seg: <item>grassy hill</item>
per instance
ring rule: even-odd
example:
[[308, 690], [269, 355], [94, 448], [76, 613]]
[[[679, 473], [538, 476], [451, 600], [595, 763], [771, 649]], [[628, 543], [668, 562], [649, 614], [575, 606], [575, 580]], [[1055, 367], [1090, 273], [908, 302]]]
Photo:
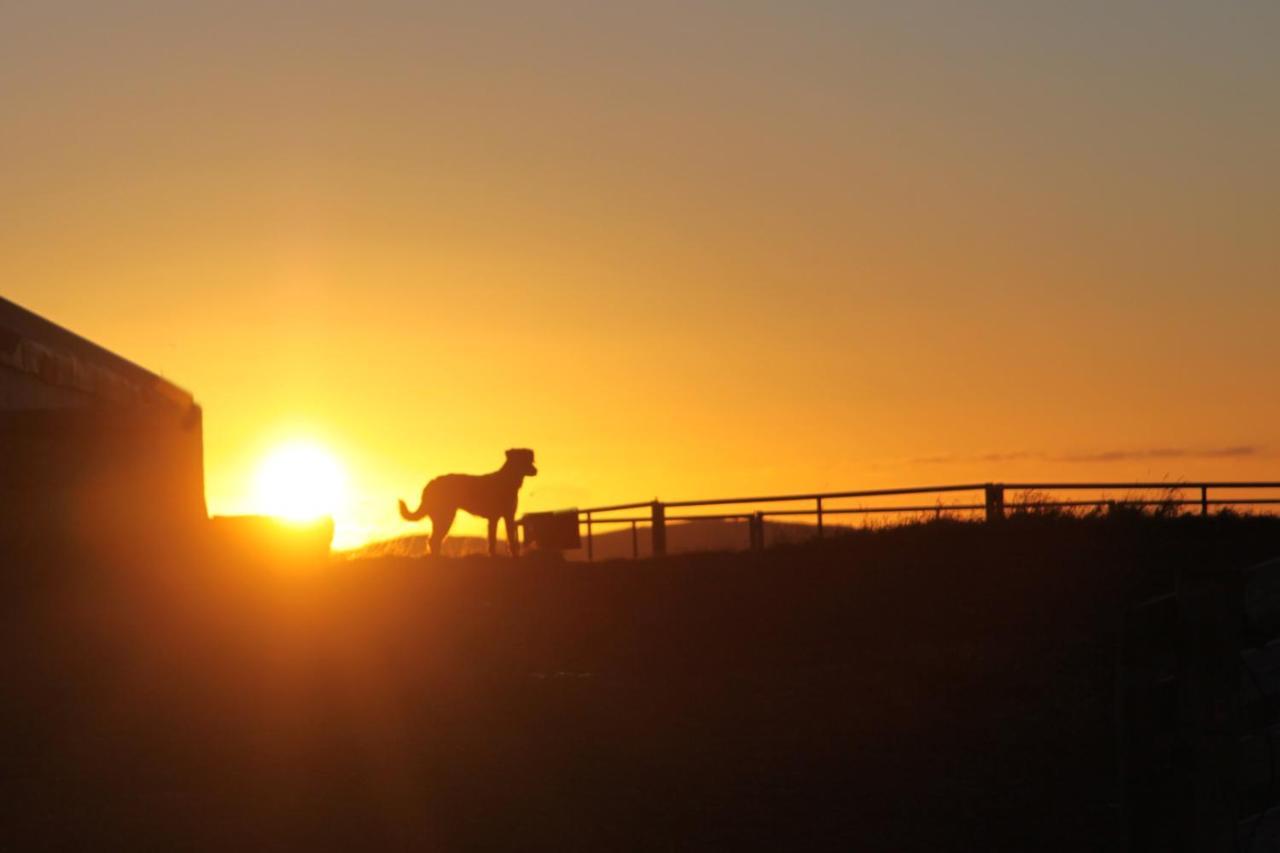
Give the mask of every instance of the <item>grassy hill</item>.
[[1232, 517], [1162, 519], [1129, 515], [1097, 519], [1016, 519], [999, 526], [946, 522], [861, 533], [745, 554], [715, 553], [595, 564], [395, 557], [285, 563], [214, 548], [87, 557], [30, 555], [10, 564], [3, 601], [6, 771], [14, 817], [0, 826], [0, 847], [74, 849], [671, 849], [1124, 850], [1114, 719], [1118, 624], [1124, 604], [1168, 587], [1181, 566], [1224, 572], [1280, 553], [1280, 521]]

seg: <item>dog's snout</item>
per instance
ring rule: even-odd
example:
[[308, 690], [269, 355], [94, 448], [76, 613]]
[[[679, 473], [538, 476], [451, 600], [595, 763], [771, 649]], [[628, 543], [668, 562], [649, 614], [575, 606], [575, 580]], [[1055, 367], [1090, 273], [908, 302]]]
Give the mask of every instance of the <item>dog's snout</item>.
[[538, 472], [536, 466], [531, 464], [529, 467], [529, 476], [536, 476]]

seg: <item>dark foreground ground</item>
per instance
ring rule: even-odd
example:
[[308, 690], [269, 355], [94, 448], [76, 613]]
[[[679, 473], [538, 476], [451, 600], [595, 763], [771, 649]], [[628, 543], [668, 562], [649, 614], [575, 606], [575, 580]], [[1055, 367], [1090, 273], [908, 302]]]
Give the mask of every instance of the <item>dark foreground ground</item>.
[[700, 555], [655, 561], [557, 565], [482, 559], [272, 563], [241, 553], [64, 558], [10, 556], [5, 567], [2, 644], [5, 801], [0, 850], [620, 849], [1117, 850], [1127, 847], [1115, 746], [1117, 636], [1124, 604], [1169, 587], [1177, 567], [1232, 569], [1280, 554], [1280, 523], [1261, 519], [1124, 517], [1106, 519], [1014, 519], [999, 527], [943, 522], [749, 554]]

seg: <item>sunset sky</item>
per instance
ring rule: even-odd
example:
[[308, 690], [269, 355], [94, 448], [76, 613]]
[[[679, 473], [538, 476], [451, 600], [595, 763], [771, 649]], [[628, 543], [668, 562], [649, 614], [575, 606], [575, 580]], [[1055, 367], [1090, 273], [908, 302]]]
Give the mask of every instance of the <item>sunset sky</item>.
[[542, 474], [525, 485], [526, 510], [622, 501], [1006, 479], [1280, 478], [1280, 2], [734, 2], [558, 3], [22, 3], [0, 11], [0, 293], [189, 388], [204, 407], [207, 492], [212, 513], [252, 512], [254, 472], [281, 442], [309, 441], [330, 449], [347, 471], [338, 545], [410, 532], [394, 510], [434, 473], [493, 470], [508, 446], [534, 447]]

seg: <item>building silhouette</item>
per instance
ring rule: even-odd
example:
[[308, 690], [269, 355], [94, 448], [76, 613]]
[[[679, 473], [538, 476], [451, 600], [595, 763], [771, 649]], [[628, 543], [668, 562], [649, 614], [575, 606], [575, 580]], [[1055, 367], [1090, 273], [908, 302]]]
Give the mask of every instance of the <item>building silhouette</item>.
[[55, 541], [105, 535], [163, 534], [173, 528], [194, 526], [206, 518], [203, 475], [202, 414], [192, 395], [147, 370], [7, 300], [0, 298], [0, 536], [6, 540]]

